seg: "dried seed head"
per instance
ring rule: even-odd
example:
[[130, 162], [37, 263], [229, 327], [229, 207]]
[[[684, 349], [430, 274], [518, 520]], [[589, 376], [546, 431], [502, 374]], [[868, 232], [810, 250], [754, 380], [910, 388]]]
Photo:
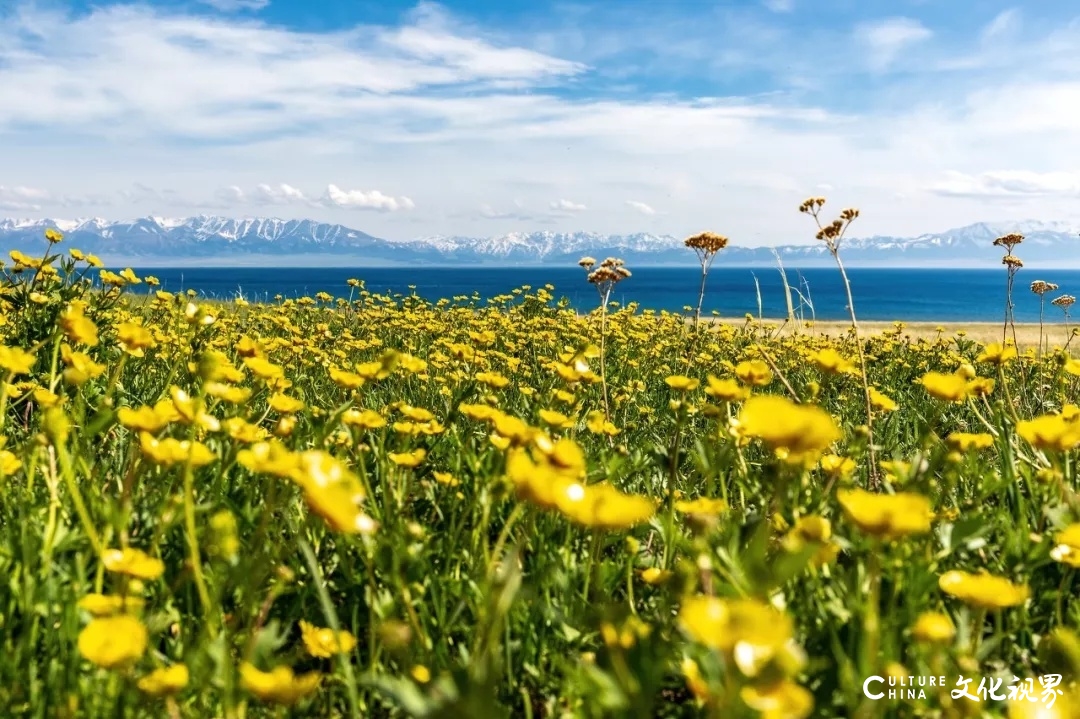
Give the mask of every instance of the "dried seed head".
[[588, 274], [587, 278], [588, 282], [598, 286], [602, 289], [605, 285], [609, 286], [631, 276], [630, 271], [623, 266], [624, 264], [622, 259], [608, 257], [597, 268]]
[[1052, 300], [1052, 304], [1061, 307], [1067, 311], [1077, 300], [1074, 296], [1065, 294]]
[[1011, 254], [1008, 254], [1003, 257], [1002, 263], [1010, 268], [1010, 270], [1015, 270], [1023, 267], [1022, 261], [1017, 257]]
[[1013, 247], [1023, 242], [1024, 236], [1016, 233], [1012, 233], [996, 238], [993, 243], [994, 246], [1005, 247], [1008, 253], [1011, 254]]
[[724, 236], [711, 232], [704, 232], [687, 238], [684, 242], [684, 245], [706, 256], [714, 254], [725, 248], [728, 243], [728, 238]]
[[1042, 280], [1037, 280], [1032, 282], [1030, 287], [1032, 292], [1040, 296], [1052, 291], [1055, 291], [1059, 288], [1057, 284], [1046, 282]]
[[596, 259], [587, 256], [580, 259], [578, 263], [580, 266], [587, 269], [591, 267], [596, 264]]

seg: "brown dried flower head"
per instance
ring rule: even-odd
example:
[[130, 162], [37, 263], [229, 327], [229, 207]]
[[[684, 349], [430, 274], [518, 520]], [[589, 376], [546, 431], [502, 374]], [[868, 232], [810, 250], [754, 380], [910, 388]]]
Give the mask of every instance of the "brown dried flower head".
[[805, 200], [800, 205], [798, 210], [802, 213], [814, 213], [824, 205], [826, 200], [822, 197], [813, 197]]
[[1023, 242], [1024, 236], [1016, 233], [1012, 233], [996, 238], [993, 243], [994, 246], [1005, 247], [1008, 254], [1012, 254], [1012, 249], [1017, 245]]
[[1023, 267], [1022, 261], [1017, 257], [1011, 254], [1008, 254], [1003, 257], [1002, 264], [1008, 266], [1010, 270], [1015, 270]]
[[1074, 296], [1065, 294], [1052, 300], [1052, 304], [1067, 310], [1076, 302], [1076, 298]]
[[596, 259], [587, 256], [582, 258], [577, 263], [582, 267], [586, 269], [590, 268], [596, 264]]
[[602, 285], [606, 283], [613, 284], [631, 276], [631, 272], [623, 266], [624, 264], [622, 259], [608, 257], [596, 269], [589, 273], [587, 278], [590, 283], [597, 285]]
[[711, 232], [704, 232], [687, 238], [684, 242], [685, 246], [693, 249], [698, 252], [707, 256], [718, 252], [726, 247], [729, 241], [727, 237]]
[[1041, 280], [1032, 281], [1030, 288], [1032, 292], [1040, 296], [1052, 291], [1056, 291], [1059, 285]]

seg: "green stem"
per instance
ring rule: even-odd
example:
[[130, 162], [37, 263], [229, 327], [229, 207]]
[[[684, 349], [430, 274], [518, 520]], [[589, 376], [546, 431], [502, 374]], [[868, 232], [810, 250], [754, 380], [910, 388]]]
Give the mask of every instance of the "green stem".
[[[340, 622], [330, 598], [316, 557], [309, 543], [304, 539], [300, 539], [299, 544], [314, 581], [323, 613], [333, 632], [336, 641], [340, 642], [341, 632]], [[355, 719], [361, 717], [358, 693], [351, 663], [345, 653], [338, 650], [337, 655], [339, 664], [344, 675], [351, 716]]]

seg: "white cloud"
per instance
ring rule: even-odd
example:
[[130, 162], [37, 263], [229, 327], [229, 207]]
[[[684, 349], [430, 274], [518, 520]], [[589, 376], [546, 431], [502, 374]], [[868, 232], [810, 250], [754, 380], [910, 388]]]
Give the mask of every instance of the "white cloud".
[[257, 11], [266, 7], [270, 4], [270, 0], [196, 0], [201, 4], [209, 6], [221, 12], [228, 13], [233, 13], [241, 11]]
[[[521, 48], [500, 47], [482, 39], [459, 37], [438, 24], [427, 23], [394, 29], [373, 27], [319, 34], [290, 31], [253, 21], [187, 16], [134, 5], [104, 6], [84, 15], [72, 16], [24, 9], [0, 20], [6, 32], [0, 42], [0, 131], [26, 122], [106, 136], [152, 133], [163, 136], [233, 138], [246, 133], [287, 132], [301, 124], [315, 125], [366, 116], [375, 124], [382, 113], [404, 109], [379, 100], [398, 92], [404, 104], [412, 99], [404, 93], [463, 84], [494, 86], [528, 84], [582, 72], [582, 65]], [[52, 52], [63, 45], [65, 53]]]
[[628, 200], [624, 203], [629, 207], [644, 215], [655, 215], [656, 211], [653, 207], [643, 202], [632, 200]]
[[1031, 198], [1050, 196], [1075, 197], [1080, 196], [1080, 174], [1072, 172], [1046, 172], [1042, 173], [1023, 170], [989, 171], [976, 174], [969, 174], [958, 172], [947, 172], [944, 179], [930, 186], [931, 191], [938, 194], [965, 197], [985, 198], [998, 197]]
[[498, 210], [488, 203], [484, 203], [479, 206], [476, 215], [485, 220], [498, 220], [502, 221], [509, 220], [521, 222], [526, 222], [543, 221], [543, 218], [536, 217], [532, 213], [528, 212], [520, 201], [513, 202], [514, 209], [506, 210]]
[[882, 20], [858, 25], [855, 30], [855, 37], [868, 51], [868, 61], [872, 69], [882, 70], [889, 66], [900, 53], [910, 46], [929, 39], [933, 33], [917, 20], [904, 17], [893, 17]]
[[386, 212], [414, 209], [415, 205], [409, 197], [391, 197], [377, 190], [366, 191], [358, 190], [342, 190], [335, 185], [329, 184], [322, 201], [326, 205], [344, 209], [371, 210]]
[[[465, 27], [427, 4], [395, 26], [362, 26], [329, 33], [300, 32], [247, 17], [192, 14], [152, 5], [103, 6], [77, 14], [46, 12], [30, 4], [0, 15], [0, 186], [0, 202], [21, 212], [60, 216], [75, 206], [119, 219], [145, 213], [271, 214], [339, 222], [387, 238], [431, 234], [488, 234], [550, 225], [561, 231], [631, 232], [648, 228], [678, 236], [712, 226], [740, 245], [813, 240], [796, 207], [805, 195], [828, 194], [831, 206], [860, 206], [859, 231], [866, 234], [921, 234], [1021, 211], [1027, 216], [1062, 217], [1074, 211], [1066, 175], [1080, 152], [1080, 47], [1074, 41], [1079, 26], [1062, 19], [1052, 31], [1025, 6], [1024, 23], [980, 17], [966, 22], [966, 41], [934, 36], [916, 20], [861, 26], [863, 44], [851, 43], [850, 26], [798, 27], [778, 15], [759, 33], [733, 22], [727, 30], [695, 21], [678, 27], [691, 34], [660, 69], [637, 59], [660, 51], [653, 36], [649, 53], [633, 53], [640, 30], [610, 29], [634, 59], [599, 66], [590, 27], [583, 19], [580, 48], [555, 36], [540, 53], [533, 29]], [[1010, 36], [1010, 52], [990, 52], [978, 33], [995, 24]], [[713, 97], [692, 97], [673, 90], [719, 77]], [[49, 188], [46, 197], [16, 197], [10, 188]], [[903, 70], [894, 74], [867, 75], [867, 69]], [[1014, 175], [982, 172], [987, 168], [1008, 168]], [[648, 95], [642, 88], [673, 91]]]
[[989, 42], [997, 40], [1015, 30], [1020, 25], [1020, 10], [1012, 8], [1001, 12], [989, 23], [981, 30], [980, 37], [983, 42]]
[[246, 195], [240, 187], [234, 185], [221, 188], [214, 193], [215, 200], [228, 207], [239, 205], [244, 203], [246, 199]]
[[253, 199], [257, 204], [275, 205], [288, 204], [298, 202], [309, 202], [303, 192], [287, 184], [281, 184], [274, 186], [264, 184], [260, 184], [256, 186]]
[[576, 213], [587, 210], [587, 206], [583, 204], [574, 202], [566, 199], [561, 199], [552, 202], [548, 205], [550, 210], [561, 212]]
[[54, 193], [47, 190], [23, 186], [8, 186], [0, 185], [0, 210], [16, 212], [39, 212], [46, 208], [78, 208], [90, 206], [103, 206], [111, 204], [110, 198], [99, 194], [79, 195]]
[[43, 190], [21, 186], [7, 187], [0, 184], [0, 209], [11, 211], [40, 211], [43, 203], [51, 199], [50, 194]]

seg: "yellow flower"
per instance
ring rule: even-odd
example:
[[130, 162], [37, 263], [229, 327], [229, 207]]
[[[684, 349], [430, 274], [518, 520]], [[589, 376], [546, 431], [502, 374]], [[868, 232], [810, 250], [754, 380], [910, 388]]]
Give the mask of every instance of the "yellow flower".
[[431, 672], [425, 665], [415, 665], [410, 669], [410, 674], [415, 681], [421, 684], [425, 684], [431, 681]]
[[377, 429], [385, 426], [387, 422], [385, 418], [375, 410], [367, 409], [360, 411], [351, 408], [342, 414], [341, 421], [347, 425], [369, 430]]
[[[13, 475], [22, 465], [21, 460], [13, 453], [7, 450], [0, 450], [0, 477]], [[2, 438], [0, 438], [0, 445], [2, 445]]]
[[985, 433], [975, 433], [953, 432], [946, 437], [946, 442], [955, 450], [961, 452], [965, 452], [990, 448], [994, 444], [994, 439], [992, 435]]
[[660, 569], [656, 567], [650, 567], [640, 571], [640, 576], [643, 582], [650, 585], [658, 585], [664, 583], [674, 574], [670, 571]]
[[840, 546], [832, 540], [831, 524], [828, 519], [815, 515], [807, 515], [797, 519], [794, 524], [784, 537], [783, 542], [784, 547], [790, 552], [800, 552], [808, 545], [815, 545], [818, 549], [811, 558], [812, 565], [819, 567], [832, 561], [839, 555]]
[[55, 407], [61, 403], [62, 397], [44, 388], [37, 388], [32, 393], [34, 400], [41, 406], [46, 408], [51, 407]]
[[124, 352], [135, 357], [143, 357], [145, 349], [154, 347], [156, 343], [152, 334], [142, 325], [131, 322], [124, 322], [117, 327], [118, 343]]
[[189, 683], [189, 672], [187, 666], [181, 662], [171, 666], [159, 668], [140, 679], [137, 683], [138, 688], [143, 692], [151, 696], [158, 697], [175, 694], [182, 690]]
[[741, 361], [735, 368], [735, 373], [741, 382], [747, 385], [754, 386], [764, 386], [769, 384], [773, 378], [772, 373], [767, 363], [761, 360]]
[[476, 421], [485, 421], [494, 417], [499, 411], [487, 405], [477, 404], [461, 404], [458, 408], [459, 412]]
[[620, 430], [611, 422], [606, 419], [604, 413], [599, 410], [594, 410], [589, 413], [587, 418], [586, 425], [587, 429], [594, 434], [612, 436], [619, 434]]
[[743, 675], [752, 678], [761, 674], [767, 665], [774, 662], [784, 669], [798, 671], [804, 659], [793, 643], [794, 626], [791, 618], [773, 606], [751, 599], [726, 599], [710, 596], [694, 596], [684, 600], [678, 616], [680, 625], [692, 640], [708, 648], [727, 653]]
[[894, 539], [929, 532], [931, 520], [933, 516], [929, 500], [924, 496], [912, 493], [882, 494], [874, 494], [861, 489], [845, 489], [837, 491], [837, 497], [846, 518], [858, 527], [862, 532], [886, 539]]
[[573, 420], [561, 413], [553, 410], [541, 409], [539, 415], [542, 422], [556, 428], [567, 428], [573, 426]]
[[265, 442], [260, 442], [237, 452], [237, 462], [252, 472], [272, 475], [290, 479], [299, 466], [299, 457], [276, 440]]
[[73, 351], [67, 344], [62, 344], [61, 349], [61, 355], [66, 368], [62, 374], [65, 381], [76, 386], [80, 386], [91, 379], [101, 376], [107, 369], [105, 365], [94, 362], [89, 355], [82, 352]]
[[426, 458], [426, 450], [421, 447], [411, 452], [403, 453], [388, 453], [389, 459], [396, 465], [409, 468], [415, 468]]
[[510, 380], [500, 374], [493, 372], [480, 372], [475, 375], [476, 380], [493, 388], [500, 389], [508, 385]]
[[880, 411], [887, 412], [891, 412], [898, 409], [898, 404], [892, 399], [882, 393], [874, 387], [870, 387], [869, 391], [872, 407]]
[[995, 610], [1023, 604], [1031, 592], [1026, 584], [1014, 584], [1005, 578], [982, 572], [971, 574], [956, 569], [940, 575], [938, 585], [941, 590], [967, 604], [982, 609]]
[[127, 428], [150, 433], [155, 433], [166, 427], [172, 418], [168, 415], [159, 414], [153, 407], [143, 406], [135, 410], [128, 407], [123, 407], [117, 410], [117, 418], [121, 425]]
[[303, 489], [306, 503], [313, 512], [323, 518], [332, 529], [349, 534], [369, 534], [375, 531], [377, 523], [360, 509], [359, 505], [365, 499], [365, 491], [357, 476], [336, 458], [320, 450], [309, 450], [300, 454], [292, 474], [293, 480]]
[[711, 695], [708, 685], [701, 673], [698, 664], [690, 658], [686, 657], [681, 661], [681, 668], [689, 690], [699, 702], [707, 701]]
[[787, 454], [786, 461], [796, 463], [814, 460], [831, 444], [841, 438], [841, 433], [832, 417], [821, 408], [813, 405], [798, 405], [787, 399], [776, 395], [762, 395], [749, 398], [742, 407], [738, 419], [740, 431], [743, 435], [758, 438], [774, 450], [784, 450]]
[[679, 392], [688, 392], [697, 388], [700, 384], [700, 380], [680, 375], [672, 375], [665, 379], [666, 384], [673, 390]]
[[299, 624], [302, 636], [302, 640], [309, 654], [314, 657], [325, 658], [338, 654], [351, 652], [356, 645], [356, 639], [352, 634], [344, 630], [340, 631], [336, 638], [332, 629], [316, 627], [302, 619]]
[[250, 399], [252, 392], [251, 388], [243, 387], [238, 387], [214, 381], [209, 381], [204, 386], [207, 395], [221, 399], [225, 402], [231, 404], [244, 404]]
[[95, 617], [104, 617], [141, 610], [145, 604], [145, 600], [140, 597], [93, 593], [84, 596], [78, 601], [77, 606]]
[[680, 512], [687, 514], [710, 515], [718, 516], [726, 511], [728, 505], [721, 499], [717, 499], [701, 497], [693, 500], [688, 501], [684, 500], [675, 502], [675, 509]]
[[834, 348], [827, 348], [811, 354], [811, 360], [817, 366], [820, 371], [830, 374], [853, 374], [859, 372], [856, 368], [850, 361], [843, 357]]
[[84, 316], [84, 302], [72, 302], [60, 315], [59, 323], [66, 336], [71, 342], [85, 344], [89, 346], [96, 346], [99, 340], [98, 335], [98, 329], [94, 322]]
[[164, 573], [164, 563], [159, 559], [151, 557], [140, 550], [131, 548], [106, 550], [101, 557], [106, 570], [146, 580], [158, 579]]
[[460, 485], [460, 480], [454, 477], [451, 473], [445, 472], [434, 471], [433, 476], [438, 483], [448, 486], [453, 487]]
[[995, 380], [987, 378], [977, 378], [968, 382], [966, 388], [969, 395], [978, 397], [981, 396], [987, 396], [992, 393], [995, 386]]
[[59, 243], [63, 240], [64, 234], [53, 228], [46, 228], [44, 235], [47, 241], [51, 244]]
[[850, 476], [856, 470], [857, 466], [853, 459], [834, 454], [825, 454], [819, 461], [819, 465], [824, 473], [836, 479], [842, 479]]
[[1050, 555], [1055, 561], [1063, 563], [1075, 568], [1080, 568], [1080, 523], [1073, 523], [1055, 535], [1056, 546], [1051, 550]]
[[985, 362], [997, 365], [1001, 365], [1005, 364], [1018, 356], [1016, 348], [1010, 345], [1004, 347], [999, 343], [994, 343], [984, 347], [980, 355], [976, 358], [976, 362]]
[[705, 393], [714, 398], [721, 401], [730, 402], [742, 401], [749, 396], [749, 390], [732, 379], [719, 379], [714, 376], [710, 375], [707, 378], [708, 387], [706, 388]]
[[1037, 449], [1059, 451], [1067, 451], [1076, 447], [1080, 442], [1080, 423], [1070, 422], [1060, 415], [1043, 415], [1030, 420], [1022, 420], [1016, 425], [1017, 433], [1026, 441]]
[[148, 641], [148, 634], [145, 626], [137, 618], [124, 614], [114, 616], [94, 619], [79, 633], [77, 643], [80, 654], [96, 665], [108, 669], [117, 668], [131, 664], [144, 654]]
[[199, 467], [207, 465], [215, 461], [216, 455], [202, 442], [187, 440], [179, 440], [172, 438], [157, 439], [147, 432], [143, 431], [140, 435], [140, 447], [144, 455], [153, 462], [167, 467], [172, 465], [189, 463], [194, 467]]
[[556, 504], [559, 511], [573, 521], [589, 527], [612, 530], [629, 528], [646, 521], [651, 518], [655, 511], [655, 505], [649, 498], [623, 493], [607, 483], [588, 485], [573, 483], [568, 485], [557, 495]]
[[318, 688], [320, 681], [320, 674], [313, 672], [297, 676], [289, 666], [279, 666], [268, 672], [260, 671], [247, 661], [240, 665], [239, 671], [243, 688], [261, 700], [268, 702], [291, 706], [311, 694]]
[[264, 358], [257, 356], [245, 357], [242, 363], [257, 377], [265, 381], [270, 381], [280, 379], [284, 377], [284, 372], [283, 368], [270, 362]]
[[955, 627], [948, 615], [936, 612], [924, 612], [917, 619], [912, 631], [913, 636], [920, 642], [931, 644], [950, 644], [957, 633]]
[[1006, 719], [1076, 719], [1080, 714], [1080, 694], [1075, 686], [1058, 687], [1066, 693], [1062, 696], [1052, 695], [1056, 698], [1051, 706], [1050, 701], [1042, 698], [1039, 680], [1033, 677], [1017, 681], [1013, 686], [1030, 683], [1035, 689], [1028, 697], [1018, 693], [1015, 697], [1008, 699]]
[[0, 345], [0, 368], [13, 375], [29, 374], [36, 360], [35, 355], [20, 348], [12, 348]]
[[962, 376], [957, 374], [947, 374], [936, 372], [927, 372], [919, 381], [931, 396], [941, 400], [953, 402], [963, 402], [967, 397], [969, 392], [967, 380]]
[[305, 405], [303, 401], [286, 395], [279, 392], [271, 396], [268, 403], [271, 408], [280, 413], [293, 413], [298, 412], [303, 409]]
[[760, 719], [804, 719], [812, 713], [814, 705], [813, 695], [809, 691], [788, 679], [781, 679], [767, 684], [744, 686], [740, 691], [740, 697], [747, 706], [760, 713]]

